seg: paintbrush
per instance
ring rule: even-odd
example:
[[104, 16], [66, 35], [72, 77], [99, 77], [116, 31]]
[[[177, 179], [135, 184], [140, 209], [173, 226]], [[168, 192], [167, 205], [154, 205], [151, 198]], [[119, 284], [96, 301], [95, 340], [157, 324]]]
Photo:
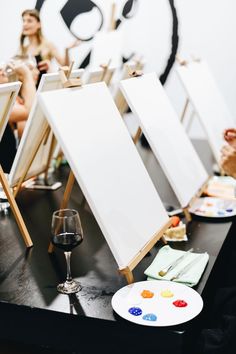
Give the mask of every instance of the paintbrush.
[[189, 253], [193, 251], [193, 248], [190, 249], [185, 253], [181, 256], [177, 258], [174, 262], [171, 263], [166, 267], [161, 270], [160, 270], [158, 274], [163, 277], [164, 276], [175, 267], [181, 262], [182, 262], [183, 258], [184, 260], [186, 256], [187, 257]]
[[184, 274], [188, 272], [193, 266], [199, 262], [206, 253], [206, 252], [203, 254], [201, 254], [190, 262], [182, 269], [175, 275], [171, 278], [171, 282], [172, 281], [179, 278]]

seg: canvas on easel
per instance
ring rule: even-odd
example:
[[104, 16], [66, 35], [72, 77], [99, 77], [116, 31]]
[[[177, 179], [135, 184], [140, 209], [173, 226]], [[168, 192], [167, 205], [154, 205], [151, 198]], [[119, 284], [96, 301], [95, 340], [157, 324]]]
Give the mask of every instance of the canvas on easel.
[[223, 136], [223, 131], [228, 128], [235, 126], [235, 120], [232, 116], [222, 95], [218, 88], [215, 80], [205, 60], [194, 60], [192, 61], [184, 61], [176, 63], [176, 71], [190, 102], [196, 113], [205, 132], [214, 157], [216, 162], [220, 165], [221, 153], [221, 149], [225, 142]]
[[9, 119], [9, 116], [13, 106], [16, 100], [21, 84], [20, 82], [13, 82], [15, 83], [11, 83], [1, 84], [0, 87], [0, 141], [2, 137]]
[[[139, 60], [132, 60], [130, 61], [129, 61], [123, 65], [123, 68], [120, 81], [123, 80], [130, 78], [131, 75], [132, 77], [132, 73], [138, 70], [143, 70], [144, 65], [143, 61]], [[122, 116], [126, 113], [128, 109], [128, 105], [118, 85], [115, 93], [114, 94], [114, 100], [119, 111]]]
[[[9, 119], [9, 117], [16, 99], [21, 86], [21, 82], [13, 82], [15, 83], [1, 84], [0, 87], [0, 140], [4, 132]], [[7, 179], [0, 164], [0, 182], [4, 191], [19, 228], [24, 241], [27, 247], [32, 247], [33, 245], [32, 241], [23, 219], [12, 192]]]
[[122, 35], [120, 31], [114, 31], [99, 31], [95, 36], [93, 42], [93, 46], [91, 54], [90, 62], [90, 66], [91, 70], [98, 70], [101, 64], [106, 64], [110, 61], [110, 67], [120, 67], [122, 62]]
[[183, 209], [187, 210], [193, 198], [197, 196], [207, 181], [209, 177], [201, 161], [170, 102], [166, 93], [158, 78], [156, 73], [150, 73], [141, 76], [121, 81], [120, 86], [123, 93], [129, 105], [139, 122], [140, 126], [164, 172]]
[[76, 89], [65, 89], [41, 93], [39, 97], [40, 106], [48, 120], [55, 135], [89, 205], [100, 227], [120, 270], [125, 276], [129, 283], [134, 281], [132, 271], [144, 256], [163, 235], [164, 231], [170, 226], [171, 221], [148, 174], [116, 107], [108, 88], [104, 82], [84, 86]]
[[[48, 123], [43, 114], [38, 104], [37, 98], [40, 91], [41, 92], [48, 91], [62, 88], [62, 82], [59, 73], [43, 74], [37, 92], [36, 97], [24, 130], [9, 176], [9, 182], [12, 187], [16, 187], [15, 194], [16, 194], [24, 181], [28, 181], [33, 177], [37, 176], [43, 173], [47, 170], [49, 162], [49, 158], [53, 151], [49, 151], [56, 147], [53, 145], [53, 135], [48, 126]], [[70, 76], [73, 79], [83, 76], [84, 70], [73, 70]]]
[[[109, 86], [111, 82], [113, 76], [116, 69], [117, 68], [109, 66], [109, 62], [106, 64], [101, 64], [99, 69], [93, 70], [89, 67], [88, 68], [86, 74], [85, 73], [84, 83], [88, 84], [92, 83], [96, 83], [102, 81], [103, 81]], [[87, 79], [86, 77], [87, 75]]]

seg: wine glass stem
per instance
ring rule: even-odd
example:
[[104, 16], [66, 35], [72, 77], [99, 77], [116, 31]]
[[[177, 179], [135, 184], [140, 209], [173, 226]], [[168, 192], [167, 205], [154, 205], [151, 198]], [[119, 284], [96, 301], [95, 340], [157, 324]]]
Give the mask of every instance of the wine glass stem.
[[68, 252], [64, 252], [66, 260], [67, 268], [67, 275], [66, 279], [68, 282], [72, 281], [71, 270], [70, 263], [71, 253], [70, 251]]

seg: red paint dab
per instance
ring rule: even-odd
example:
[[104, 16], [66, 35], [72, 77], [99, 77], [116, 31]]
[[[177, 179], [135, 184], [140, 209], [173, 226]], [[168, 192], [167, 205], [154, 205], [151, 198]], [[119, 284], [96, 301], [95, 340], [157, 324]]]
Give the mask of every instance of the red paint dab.
[[186, 307], [188, 304], [183, 300], [177, 300], [173, 302], [173, 305], [177, 307]]

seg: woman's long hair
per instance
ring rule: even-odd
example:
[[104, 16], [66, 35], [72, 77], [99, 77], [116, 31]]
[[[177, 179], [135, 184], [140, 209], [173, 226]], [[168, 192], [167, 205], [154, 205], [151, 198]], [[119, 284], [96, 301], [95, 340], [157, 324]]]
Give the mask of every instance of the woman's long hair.
[[[37, 9], [28, 9], [22, 12], [22, 18], [26, 15], [27, 15], [34, 17], [40, 24], [41, 22], [39, 12]], [[20, 42], [21, 54], [24, 55], [25, 53], [24, 41], [26, 36], [22, 33], [20, 38]], [[36, 35], [38, 42], [39, 46], [41, 44], [43, 40], [43, 36], [42, 33], [41, 28], [39, 28], [36, 34]]]

